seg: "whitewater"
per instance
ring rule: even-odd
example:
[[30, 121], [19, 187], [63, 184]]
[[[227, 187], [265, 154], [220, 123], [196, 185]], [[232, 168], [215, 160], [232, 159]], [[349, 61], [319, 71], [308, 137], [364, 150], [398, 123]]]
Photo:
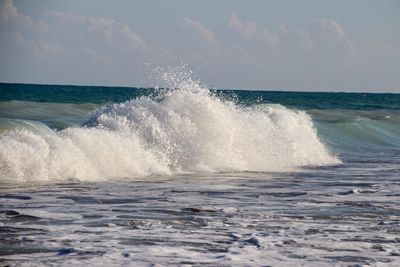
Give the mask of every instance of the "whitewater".
[[86, 122], [78, 127], [72, 127], [59, 131], [54, 131], [40, 123], [30, 123], [25, 121], [13, 130], [3, 133], [0, 138], [1, 151], [0, 156], [1, 180], [10, 182], [45, 181], [67, 181], [73, 179], [84, 181], [92, 181], [128, 177], [137, 177], [195, 172], [254, 171], [264, 172], [275, 171], [291, 171], [303, 166], [321, 166], [337, 164], [341, 161], [330, 153], [318, 137], [310, 116], [302, 111], [291, 110], [279, 105], [240, 107], [233, 102], [217, 98], [207, 89], [189, 79], [179, 82], [174, 89], [160, 94], [157, 98], [145, 96], [122, 103], [105, 105], [91, 112]]
[[185, 74], [165, 73], [160, 78], [167, 83], [163, 88], [138, 88], [0, 84], [0, 265], [15, 266], [257, 266], [400, 266], [400, 94], [369, 94], [278, 92], [243, 90], [212, 90]]

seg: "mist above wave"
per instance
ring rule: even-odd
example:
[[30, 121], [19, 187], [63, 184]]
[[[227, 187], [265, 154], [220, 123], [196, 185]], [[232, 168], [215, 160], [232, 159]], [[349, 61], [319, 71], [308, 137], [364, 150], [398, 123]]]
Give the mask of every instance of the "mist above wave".
[[198, 83], [187, 77], [165, 74], [164, 78], [174, 89], [162, 92], [156, 97], [145, 96], [119, 104], [106, 105], [92, 112], [87, 122], [80, 127], [73, 127], [60, 131], [34, 131], [17, 129], [0, 134], [0, 176], [2, 181], [64, 181], [69, 179], [86, 180], [103, 180], [125, 177], [140, 177], [152, 175], [164, 175], [185, 172], [252, 171], [292, 171], [303, 166], [321, 166], [340, 163], [340, 160], [330, 153], [318, 137], [310, 117], [305, 112], [292, 110], [279, 105], [241, 107], [232, 102], [217, 97]]

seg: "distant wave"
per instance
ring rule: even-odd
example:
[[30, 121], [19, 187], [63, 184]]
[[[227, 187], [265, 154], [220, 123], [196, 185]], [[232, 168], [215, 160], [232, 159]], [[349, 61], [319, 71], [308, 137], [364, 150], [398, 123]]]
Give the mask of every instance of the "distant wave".
[[[329, 151], [319, 138], [311, 118], [306, 112], [293, 110], [277, 105], [241, 107], [232, 102], [217, 97], [191, 79], [175, 81], [174, 89], [163, 92], [157, 97], [144, 96], [127, 102], [102, 106], [91, 113], [85, 123], [78, 127], [70, 127], [60, 131], [54, 131], [40, 123], [30, 123], [28, 127], [17, 127], [13, 130], [4, 131], [0, 136], [0, 179], [4, 182], [57, 181], [77, 180], [88, 181], [106, 180], [116, 178], [174, 174], [185, 172], [258, 171], [262, 172], [277, 171], [293, 171], [304, 166], [323, 166], [341, 163], [339, 159]], [[28, 124], [25, 120], [20, 124]]]
[[[95, 109], [98, 105], [90, 103], [62, 103], [19, 101], [11, 100], [13, 101], [0, 101], [0, 131], [2, 130], [9, 129], [11, 120], [16, 120], [15, 123], [19, 120], [28, 120], [41, 122], [54, 129], [63, 129], [72, 126], [80, 125], [84, 119], [91, 110]], [[2, 123], [1, 118], [8, 119], [8, 125]]]
[[396, 110], [376, 110], [372, 111], [354, 110], [309, 110], [308, 112], [312, 117], [319, 134], [332, 146], [338, 148], [342, 153], [359, 151], [374, 150], [379, 152], [383, 152], [387, 150], [395, 150], [400, 151], [400, 111]]

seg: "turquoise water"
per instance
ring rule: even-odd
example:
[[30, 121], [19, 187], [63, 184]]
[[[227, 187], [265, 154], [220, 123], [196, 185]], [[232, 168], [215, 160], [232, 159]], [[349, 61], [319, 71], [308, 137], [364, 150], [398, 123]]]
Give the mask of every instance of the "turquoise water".
[[189, 79], [177, 81], [167, 89], [9, 84], [0, 84], [0, 240], [0, 262], [10, 266], [85, 265], [130, 266], [180, 266], [185, 265], [226, 266], [398, 266], [400, 262], [400, 94], [273, 92], [242, 90], [210, 90]]

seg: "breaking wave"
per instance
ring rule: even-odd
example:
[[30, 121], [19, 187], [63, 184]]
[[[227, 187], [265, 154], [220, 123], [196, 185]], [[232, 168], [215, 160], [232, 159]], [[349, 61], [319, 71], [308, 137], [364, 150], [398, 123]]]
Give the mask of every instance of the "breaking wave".
[[[244, 107], [218, 97], [202, 86], [189, 78], [179, 79], [175, 77], [170, 90], [161, 91], [157, 96], [145, 96], [122, 103], [105, 105], [91, 112], [86, 122], [79, 126], [54, 131], [43, 124], [24, 121], [14, 122], [23, 126], [0, 133], [0, 178], [2, 182], [57, 181], [79, 180], [84, 181], [94, 181], [128, 177], [139, 177], [194, 172], [252, 171], [267, 172], [293, 171], [305, 166], [322, 166], [340, 163], [339, 159], [331, 153], [319, 139], [310, 116], [302, 111], [292, 110], [279, 105], [264, 105]], [[29, 124], [28, 128], [21, 124]]]

